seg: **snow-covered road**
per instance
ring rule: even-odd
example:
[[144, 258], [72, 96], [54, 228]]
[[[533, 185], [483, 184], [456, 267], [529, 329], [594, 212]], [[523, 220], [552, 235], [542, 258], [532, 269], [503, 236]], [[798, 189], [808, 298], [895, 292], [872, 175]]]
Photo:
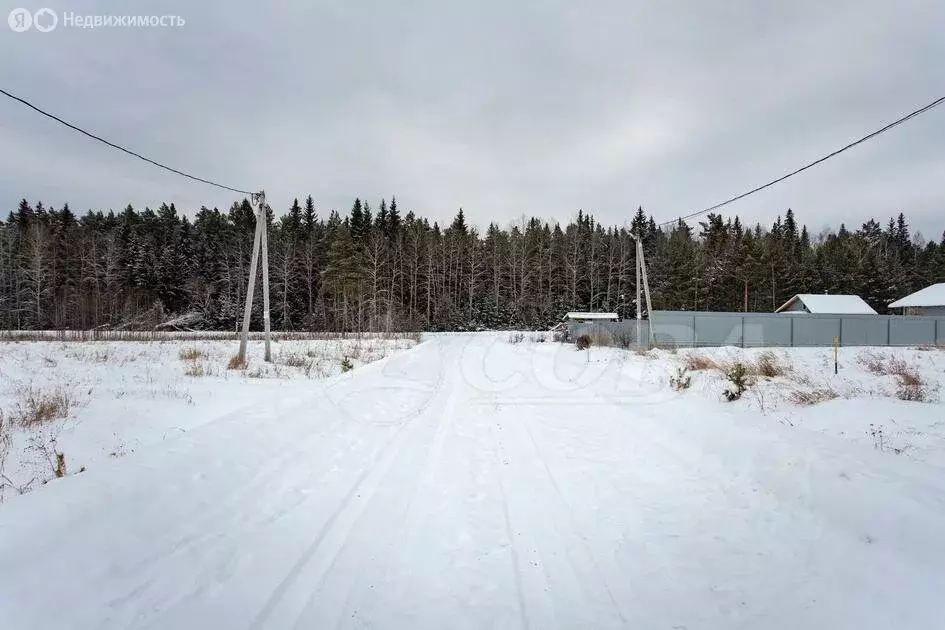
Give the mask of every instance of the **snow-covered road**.
[[254, 630], [292, 628], [928, 628], [945, 626], [945, 472], [939, 467], [871, 450], [825, 435], [764, 422], [742, 408], [688, 397], [668, 390], [643, 362], [624, 362], [612, 348], [583, 352], [555, 343], [509, 344], [496, 335], [445, 335], [278, 401], [262, 401], [178, 437], [62, 480], [0, 506], [0, 628], [250, 628]]

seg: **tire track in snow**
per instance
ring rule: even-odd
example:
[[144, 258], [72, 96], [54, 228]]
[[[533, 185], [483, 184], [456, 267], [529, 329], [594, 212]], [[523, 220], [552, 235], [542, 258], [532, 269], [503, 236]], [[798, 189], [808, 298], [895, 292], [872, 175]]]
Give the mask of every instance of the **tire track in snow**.
[[[238, 490], [228, 495], [221, 501], [214, 502], [210, 509], [198, 511], [183, 532], [176, 530], [169, 532], [162, 545], [156, 544], [158, 548], [147, 556], [139, 559], [122, 571], [130, 577], [146, 567], [151, 576], [157, 569], [196, 544], [208, 541], [214, 537], [213, 523], [218, 522], [235, 507], [267, 485], [273, 477], [283, 470], [285, 464], [292, 461], [312, 443], [321, 438], [338, 423], [332, 425], [300, 442], [294, 442], [292, 448], [279, 448], [277, 457], [269, 459], [246, 483], [240, 484]], [[263, 408], [259, 405], [254, 405], [248, 409], [228, 414], [199, 428], [204, 429], [217, 422], [237, 420], [249, 410]], [[271, 422], [275, 417], [275, 413], [268, 413], [264, 416], [246, 418], [254, 425]], [[286, 407], [284, 414], [306, 407], [309, 403], [294, 403]], [[119, 603], [127, 597], [123, 595], [116, 598], [112, 603]], [[185, 436], [179, 440], [192, 440], [194, 436]], [[130, 590], [139, 589], [140, 585], [133, 585]]]
[[[229, 413], [180, 438], [186, 444], [180, 455], [186, 456], [193, 448], [230, 439], [231, 435], [259, 434], [251, 453], [244, 453], [219, 468], [227, 472], [224, 491], [216, 500], [195, 506], [187, 516], [161, 532], [153, 551], [127, 568], [119, 568], [129, 585], [106, 603], [111, 607], [121, 607], [133, 593], [138, 597], [167, 588], [163, 576], [173, 574], [175, 563], [194, 561], [190, 558], [196, 551], [201, 559], [201, 571], [210, 572], [207, 580], [198, 580], [193, 589], [159, 605], [163, 615], [173, 615], [214, 590], [231, 577], [234, 556], [242, 555], [240, 549], [232, 549], [235, 540], [262, 533], [272, 517], [260, 522], [254, 519], [259, 508], [266, 514], [267, 504], [258, 498], [268, 496], [273, 483], [286, 479], [292, 480], [291, 488], [312, 487], [315, 479], [327, 473], [324, 467], [313, 467], [312, 462], [325, 462], [339, 450], [335, 433], [341, 426], [350, 425], [355, 436], [366, 424], [344, 407], [345, 397], [351, 388], [348, 377], [327, 384], [318, 383], [310, 395], [252, 405]], [[378, 363], [385, 363], [390, 373], [373, 391], [388, 389], [433, 395], [434, 389], [415, 379], [403, 378], [407, 368], [391, 369], [394, 355], [358, 370], [355, 375], [367, 373]], [[328, 420], [309, 424], [294, 422], [288, 424], [289, 433], [273, 432], [272, 423], [280, 418], [298, 416], [300, 412]], [[279, 504], [280, 513], [288, 513], [318, 499], [312, 495], [293, 505]], [[220, 530], [219, 523], [239, 523], [237, 529]], [[262, 462], [257, 466], [244, 466], [247, 459]], [[211, 482], [220, 483], [218, 477], [209, 477]], [[401, 416], [409, 421], [411, 413]]]
[[[601, 574], [580, 533], [576, 530], [574, 518], [554, 489], [555, 481], [547, 472], [547, 467], [530, 441], [524, 426], [526, 412], [515, 406], [515, 415], [507, 421], [498, 418], [507, 443], [498, 440], [503, 457], [503, 465], [509, 472], [504, 483], [509, 502], [510, 523], [527, 547], [527, 563], [521, 563], [525, 597], [531, 619], [536, 627], [614, 627], [626, 625], [626, 618]], [[539, 567], [543, 575], [543, 580], [534, 575]]]
[[549, 466], [543, 453], [534, 438], [527, 416], [523, 416], [522, 423], [532, 448], [543, 467], [559, 501], [566, 513], [571, 526], [584, 551], [587, 558], [590, 562], [594, 573], [606, 592], [611, 602], [618, 614], [622, 623], [627, 624], [626, 616], [614, 594], [602, 573], [595, 557], [587, 545], [585, 536], [581, 534], [572, 508], [565, 498], [555, 477]]
[[[287, 606], [286, 601], [303, 573], [315, 562], [314, 573], [306, 582], [318, 584], [342, 548], [352, 529], [383, 480], [384, 475], [396, 459], [409, 437], [416, 431], [425, 412], [429, 410], [429, 406], [415, 412], [402, 423], [394, 435], [375, 456], [373, 462], [366, 467], [335, 510], [322, 526], [316, 536], [272, 593], [267, 601], [249, 626], [249, 630], [260, 630], [264, 628], [293, 626], [302, 616], [309, 600], [305, 599], [296, 613], [287, 612], [283, 617], [286, 622], [291, 619], [290, 623], [273, 623], [273, 616], [280, 605]], [[445, 370], [438, 369], [436, 383], [432, 389], [434, 395], [442, 389], [445, 378]]]
[[523, 630], [531, 630], [531, 624], [525, 601], [523, 578], [520, 566], [520, 560], [515, 543], [515, 538], [511, 523], [507, 496], [502, 478], [501, 468], [504, 464], [500, 461], [499, 450], [499, 442], [493, 426], [491, 431], [495, 448], [494, 459], [497, 470], [497, 479], [501, 497], [505, 529], [506, 534], [508, 538], [519, 612]]
[[[340, 627], [344, 619], [343, 614], [352, 608], [353, 601], [369, 593], [371, 580], [365, 577], [371, 566], [386, 567], [391, 562], [395, 539], [403, 540], [403, 534], [416, 525], [415, 511], [411, 512], [422, 488], [433, 482], [433, 474], [442, 456], [443, 445], [454, 419], [459, 394], [456, 383], [449, 383], [442, 397], [421, 414], [424, 419], [436, 419], [435, 425], [420, 427], [414, 432], [418, 435], [436, 427], [425, 449], [425, 457], [417, 463], [415, 471], [411, 465], [415, 457], [397, 459], [407, 467], [398, 475], [389, 470], [383, 477], [397, 490], [392, 493], [384, 492], [382, 500], [368, 501], [371, 505], [364, 508], [374, 516], [372, 522], [380, 521], [389, 524], [379, 536], [375, 529], [366, 533], [362, 531], [354, 532], [354, 528], [365, 522], [363, 518], [352, 526], [341, 546], [332, 556], [331, 562], [319, 576], [312, 593], [295, 624], [294, 628]], [[372, 551], [352, 560], [357, 568], [337, 571], [341, 585], [336, 588], [344, 594], [334, 598], [327, 590], [326, 583], [339, 563], [352, 536], [370, 539], [366, 543]], [[418, 455], [420, 448], [416, 443], [410, 454]], [[408, 493], [407, 488], [412, 488], [406, 501], [399, 500]], [[366, 583], [368, 587], [359, 591], [358, 586]], [[371, 575], [378, 576], [378, 571], [371, 571]], [[386, 561], [376, 562], [379, 556]]]

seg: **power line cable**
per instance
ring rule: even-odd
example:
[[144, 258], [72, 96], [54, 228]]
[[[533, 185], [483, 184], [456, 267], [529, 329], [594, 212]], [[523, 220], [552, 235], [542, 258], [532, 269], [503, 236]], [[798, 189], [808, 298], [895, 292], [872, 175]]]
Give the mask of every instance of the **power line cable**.
[[47, 112], [24, 99], [14, 95], [0, 88], [0, 93], [23, 104], [39, 113], [60, 123], [71, 129], [111, 147], [156, 166], [187, 178], [223, 189], [245, 195], [254, 195], [255, 193], [228, 186], [184, 172], [153, 160], [87, 131], [52, 114]]
[[712, 206], [678, 218], [659, 223], [658, 227], [674, 224], [712, 211], [732, 203], [776, 184], [815, 166], [839, 154], [887, 131], [911, 119], [924, 113], [945, 102], [945, 95], [897, 120], [853, 142], [778, 178]]

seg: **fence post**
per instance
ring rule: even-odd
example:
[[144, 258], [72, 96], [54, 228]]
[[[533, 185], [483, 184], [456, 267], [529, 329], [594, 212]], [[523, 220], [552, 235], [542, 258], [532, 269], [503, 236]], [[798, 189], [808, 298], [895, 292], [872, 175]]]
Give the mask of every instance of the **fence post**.
[[745, 317], [741, 315], [740, 319], [741, 327], [741, 347], [745, 349]]
[[794, 338], [794, 328], [795, 318], [789, 315], [785, 315], [790, 318], [790, 347], [795, 347]]
[[837, 343], [840, 345], [844, 344], [843, 343], [843, 326], [844, 318], [841, 316], [839, 319], [839, 331], [837, 339]]
[[891, 346], [891, 316], [887, 316], [887, 340], [886, 344], [887, 346]]

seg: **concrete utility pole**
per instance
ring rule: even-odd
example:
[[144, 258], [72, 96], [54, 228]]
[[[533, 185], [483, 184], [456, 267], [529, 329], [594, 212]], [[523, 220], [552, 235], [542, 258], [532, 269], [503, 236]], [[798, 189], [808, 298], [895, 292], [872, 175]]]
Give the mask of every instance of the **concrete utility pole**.
[[263, 310], [265, 348], [264, 357], [265, 362], [272, 362], [271, 356], [270, 307], [269, 282], [268, 253], [268, 204], [263, 203], [260, 207], [259, 217], [257, 221], [262, 223], [263, 227], [262, 232], [262, 251], [263, 297]]
[[653, 335], [652, 308], [644, 255], [642, 239], [639, 235], [632, 233], [629, 235], [635, 240], [636, 300], [636, 340], [638, 348], [643, 348], [642, 337], [642, 311], [641, 288], [645, 294], [649, 336], [649, 345], [654, 344], [655, 340]]
[[252, 195], [252, 201], [257, 204], [255, 232], [244, 311], [238, 360], [241, 365], [245, 363], [257, 267], [260, 251], [262, 247], [263, 265], [264, 318], [265, 330], [265, 360], [271, 363], [270, 344], [269, 301], [267, 229], [266, 200], [264, 190]]
[[642, 272], [643, 286], [646, 302], [649, 339], [649, 345], [654, 345], [655, 341], [653, 332], [652, 313], [652, 307], [649, 286], [642, 240], [638, 239], [637, 243], [639, 252], [640, 266]]
[[640, 253], [641, 249], [640, 239], [636, 234], [631, 234], [635, 241], [635, 261], [636, 283], [636, 340], [638, 348], [642, 348], [642, 313], [641, 290], [641, 276], [642, 262]]

